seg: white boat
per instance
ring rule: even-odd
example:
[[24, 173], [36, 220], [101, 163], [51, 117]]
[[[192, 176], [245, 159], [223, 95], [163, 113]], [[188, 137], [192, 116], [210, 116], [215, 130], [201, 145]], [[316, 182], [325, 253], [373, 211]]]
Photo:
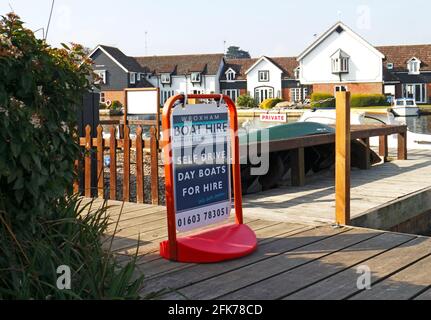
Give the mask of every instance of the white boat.
[[[407, 125], [407, 117], [396, 117], [395, 119], [393, 112], [383, 111], [373, 111], [351, 110], [351, 125], [370, 124], [382, 124]], [[316, 122], [328, 125], [335, 125], [336, 119], [336, 114], [335, 109], [320, 109], [314, 110], [306, 111], [298, 121], [301, 122]], [[431, 149], [431, 135], [412, 132], [407, 128], [407, 145], [408, 149]], [[396, 134], [394, 135], [388, 136], [388, 148], [397, 148], [398, 138]], [[370, 140], [370, 146], [378, 146], [379, 142], [379, 137], [372, 137]]]
[[401, 99], [397, 99], [394, 101], [394, 105], [391, 109], [395, 116], [399, 116], [403, 117], [410, 116], [418, 116], [420, 111], [414, 99], [403, 98]]

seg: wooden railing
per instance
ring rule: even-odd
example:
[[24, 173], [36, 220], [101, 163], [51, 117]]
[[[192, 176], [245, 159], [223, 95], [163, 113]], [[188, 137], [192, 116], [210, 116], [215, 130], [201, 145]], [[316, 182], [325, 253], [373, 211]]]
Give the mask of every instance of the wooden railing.
[[[145, 203], [145, 194], [151, 191], [150, 202], [155, 205], [159, 204], [159, 149], [157, 135], [157, 131], [155, 127], [150, 127], [150, 139], [142, 139], [143, 130], [141, 126], [136, 126], [136, 138], [131, 139], [129, 126], [124, 126], [124, 139], [118, 139], [116, 134], [118, 129], [113, 125], [109, 127], [110, 138], [103, 138], [103, 128], [100, 124], [96, 129], [96, 135], [92, 134], [92, 128], [86, 125], [85, 132], [85, 136], [79, 138], [79, 145], [82, 147], [81, 158], [75, 161], [76, 170], [78, 171], [78, 180], [74, 182], [74, 193], [81, 193], [86, 197], [93, 197], [108, 198], [112, 200], [122, 200], [126, 202], [131, 202], [131, 177], [135, 176], [136, 195], [132, 198], [136, 198], [136, 202], [141, 203]], [[122, 153], [122, 182], [121, 184], [122, 194], [120, 198], [117, 192], [117, 183], [119, 176], [118, 158]], [[150, 167], [150, 172], [149, 176], [150, 182], [148, 186], [150, 190], [146, 190], [145, 183], [144, 169], [146, 165]], [[94, 186], [94, 169], [97, 173], [97, 186]], [[109, 165], [105, 166], [105, 156], [109, 161]], [[109, 174], [109, 186], [105, 181]], [[133, 174], [131, 171], [131, 164], [135, 169]], [[132, 157], [136, 160], [132, 163]], [[144, 160], [146, 155], [147, 161]]]

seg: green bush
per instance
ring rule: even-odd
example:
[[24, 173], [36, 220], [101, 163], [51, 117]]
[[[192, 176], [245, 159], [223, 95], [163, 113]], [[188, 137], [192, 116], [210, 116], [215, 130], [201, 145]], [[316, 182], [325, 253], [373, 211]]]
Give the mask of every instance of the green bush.
[[238, 97], [236, 103], [238, 106], [248, 108], [256, 108], [258, 105], [255, 99], [249, 95], [247, 94], [245, 94]]
[[260, 104], [260, 108], [266, 110], [274, 108], [278, 103], [283, 102], [283, 100], [278, 98], [270, 98], [265, 100]]
[[[72, 183], [74, 179], [74, 161], [79, 155], [76, 126], [77, 105], [83, 94], [91, 88], [94, 77], [91, 65], [82, 46], [74, 44], [70, 48], [65, 45], [62, 49], [51, 48], [42, 40], [36, 39], [32, 31], [24, 28], [20, 18], [13, 13], [0, 18], [0, 258], [0, 299], [29, 298], [39, 299], [58, 298], [95, 298], [133, 296], [137, 284], [128, 282], [133, 265], [122, 269], [117, 267], [110, 256], [102, 248], [100, 237], [106, 229], [107, 223], [101, 212], [81, 219], [76, 208], [76, 199], [72, 197]], [[59, 291], [56, 286], [56, 268], [61, 265], [69, 265], [72, 273], [72, 291]]]
[[351, 95], [351, 107], [358, 107], [377, 106], [388, 106], [389, 104], [387, 101], [386, 96], [382, 94], [355, 94]]
[[113, 101], [110, 107], [108, 108], [111, 110], [117, 111], [122, 109], [123, 108], [123, 104], [122, 106], [121, 102], [117, 101]]
[[311, 94], [311, 107], [314, 108], [335, 108], [335, 99], [333, 100], [322, 102], [318, 102], [320, 101], [334, 98], [334, 96], [328, 93], [315, 92]]

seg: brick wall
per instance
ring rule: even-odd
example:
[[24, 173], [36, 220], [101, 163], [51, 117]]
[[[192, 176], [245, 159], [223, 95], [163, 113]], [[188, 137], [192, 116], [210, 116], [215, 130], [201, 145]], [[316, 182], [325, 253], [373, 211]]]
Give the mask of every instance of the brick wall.
[[343, 85], [347, 86], [348, 91], [349, 91], [353, 94], [383, 94], [383, 83], [340, 83], [342, 84], [336, 83], [338, 84], [313, 84], [313, 92], [326, 93], [334, 94], [336, 85]]
[[281, 98], [286, 101], [290, 101], [291, 98], [290, 93], [290, 88], [283, 88], [282, 91], [282, 96]]
[[428, 83], [427, 86], [427, 103], [431, 104], [431, 83]]
[[247, 89], [240, 89], [239, 91], [239, 95], [243, 95], [247, 94]]
[[124, 107], [125, 103], [125, 92], [123, 91], [103, 91], [103, 92], [105, 95], [105, 102], [106, 100], [115, 101], [119, 101]]

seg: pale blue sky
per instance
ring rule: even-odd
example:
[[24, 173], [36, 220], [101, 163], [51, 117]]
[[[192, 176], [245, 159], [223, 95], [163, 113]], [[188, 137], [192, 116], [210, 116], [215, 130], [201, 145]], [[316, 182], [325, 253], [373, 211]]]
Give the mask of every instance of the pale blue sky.
[[[431, 2], [426, 0], [329, 0], [323, 1], [297, 0], [153, 0], [56, 0], [54, 13], [47, 41], [54, 45], [64, 42], [78, 42], [91, 48], [100, 43], [117, 46], [130, 55], [145, 55], [144, 33], [148, 31], [148, 55], [191, 53], [215, 53], [223, 51], [225, 40], [228, 45], [237, 45], [250, 52], [252, 56], [286, 56], [297, 55], [314, 40], [314, 34], [320, 34], [340, 19], [374, 45], [431, 43], [430, 20]], [[0, 0], [0, 15], [10, 11], [9, 3], [33, 31], [47, 25], [51, 0]]]

